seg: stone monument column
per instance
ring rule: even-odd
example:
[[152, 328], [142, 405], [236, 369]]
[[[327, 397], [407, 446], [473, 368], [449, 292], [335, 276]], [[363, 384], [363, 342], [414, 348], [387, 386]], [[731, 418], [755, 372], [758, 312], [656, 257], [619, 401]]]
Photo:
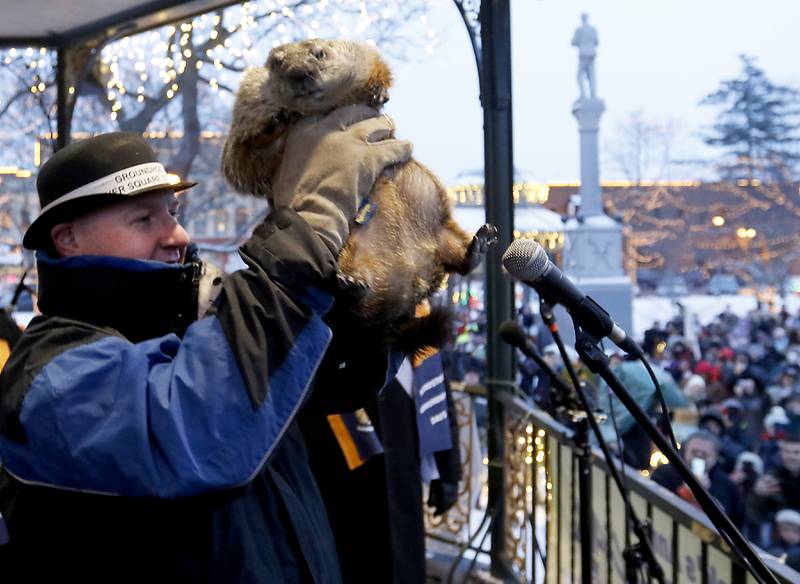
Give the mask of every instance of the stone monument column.
[[[600, 120], [605, 108], [604, 102], [597, 97], [594, 67], [598, 39], [596, 31], [588, 22], [588, 16], [583, 14], [582, 24], [575, 32], [572, 44], [579, 48], [578, 81], [580, 96], [573, 105], [572, 112], [578, 123], [580, 142], [580, 207], [576, 216], [569, 219], [565, 225], [565, 243], [563, 251], [563, 270], [585, 293], [593, 298], [609, 312], [619, 326], [632, 334], [632, 283], [623, 268], [622, 247], [622, 226], [604, 213], [600, 181], [599, 158], [599, 130]], [[571, 326], [562, 326], [561, 330], [568, 342], [574, 342], [574, 332]], [[564, 311], [558, 311], [559, 321], [569, 318]], [[588, 91], [583, 87], [588, 84]]]
[[579, 193], [581, 197], [581, 211], [584, 217], [603, 214], [602, 194], [600, 188], [598, 139], [600, 119], [606, 107], [601, 99], [589, 98], [576, 101], [572, 108], [572, 112], [578, 122], [580, 139], [580, 153], [581, 169], [580, 174], [581, 184]]

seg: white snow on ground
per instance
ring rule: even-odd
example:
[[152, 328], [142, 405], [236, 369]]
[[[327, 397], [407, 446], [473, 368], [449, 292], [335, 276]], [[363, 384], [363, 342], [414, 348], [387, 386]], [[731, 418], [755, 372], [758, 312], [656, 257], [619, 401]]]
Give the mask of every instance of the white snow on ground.
[[[736, 315], [743, 316], [756, 307], [757, 301], [756, 297], [751, 295], [688, 295], [678, 298], [679, 302], [691, 313], [695, 315], [701, 324], [705, 325], [713, 321], [715, 317], [727, 308]], [[633, 299], [633, 329], [634, 338], [641, 340], [644, 335], [644, 331], [651, 327], [655, 321], [659, 321], [662, 326], [670, 319], [678, 314], [678, 309], [672, 298], [653, 296], [644, 296]], [[786, 307], [790, 313], [796, 314], [800, 305], [800, 297], [793, 295], [786, 297]], [[779, 307], [783, 304], [779, 302], [775, 304]]]

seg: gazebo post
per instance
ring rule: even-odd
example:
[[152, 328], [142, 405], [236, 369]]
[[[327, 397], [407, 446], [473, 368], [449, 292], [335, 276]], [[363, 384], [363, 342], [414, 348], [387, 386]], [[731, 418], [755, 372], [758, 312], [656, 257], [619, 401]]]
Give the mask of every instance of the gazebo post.
[[71, 129], [72, 114], [73, 108], [68, 107], [67, 103], [69, 96], [69, 85], [67, 79], [67, 61], [68, 49], [62, 46], [57, 48], [56, 86], [57, 96], [57, 131], [56, 150], [59, 150], [69, 144]]
[[486, 220], [499, 228], [499, 241], [489, 252], [486, 261], [485, 309], [487, 316], [487, 364], [486, 383], [488, 390], [489, 421], [488, 434], [488, 511], [491, 515], [491, 574], [507, 582], [516, 582], [506, 548], [506, 482], [504, 437], [506, 424], [504, 408], [497, 397], [500, 392], [509, 391], [509, 384], [513, 382], [515, 372], [513, 349], [495, 338], [494, 334], [500, 323], [514, 316], [514, 284], [500, 270], [502, 253], [513, 240], [513, 159], [510, 0], [454, 0], [468, 30], [478, 68], [484, 119], [484, 195]]

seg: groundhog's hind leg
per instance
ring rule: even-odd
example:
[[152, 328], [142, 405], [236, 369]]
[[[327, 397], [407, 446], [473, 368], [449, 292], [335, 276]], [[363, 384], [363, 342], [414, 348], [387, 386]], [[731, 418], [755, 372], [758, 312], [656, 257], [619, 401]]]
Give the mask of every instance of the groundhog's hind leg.
[[458, 273], [464, 275], [468, 274], [478, 266], [484, 257], [489, 247], [497, 241], [498, 235], [497, 228], [490, 224], [483, 224], [471, 239], [452, 219], [448, 219], [444, 226], [440, 239], [440, 256], [446, 271]]

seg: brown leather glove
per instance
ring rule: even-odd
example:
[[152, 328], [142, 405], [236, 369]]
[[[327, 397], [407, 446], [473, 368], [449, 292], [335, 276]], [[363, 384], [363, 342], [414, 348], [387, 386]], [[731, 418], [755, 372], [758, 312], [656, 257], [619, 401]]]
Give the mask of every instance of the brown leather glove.
[[391, 139], [394, 126], [389, 118], [366, 106], [347, 106], [333, 111], [325, 117], [314, 116], [301, 120], [289, 131], [282, 161], [274, 183], [273, 197], [275, 206], [288, 205], [307, 221], [335, 255], [339, 253], [349, 233], [349, 223], [385, 168], [410, 159], [412, 146], [409, 142]]

